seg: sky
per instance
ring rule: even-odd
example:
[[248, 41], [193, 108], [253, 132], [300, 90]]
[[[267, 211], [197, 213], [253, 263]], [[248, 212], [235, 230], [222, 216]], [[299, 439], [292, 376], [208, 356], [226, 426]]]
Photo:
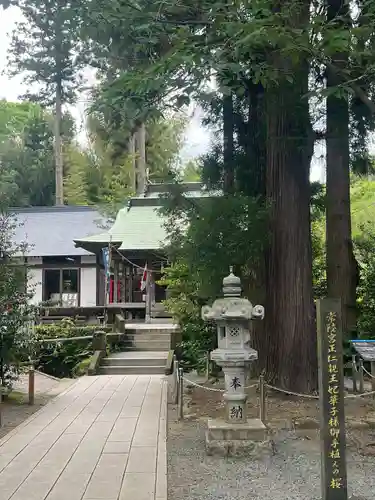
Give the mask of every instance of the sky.
[[[0, 10], [0, 99], [5, 99], [9, 101], [15, 101], [19, 100], [19, 96], [26, 92], [26, 88], [22, 82], [22, 75], [10, 79], [4, 72], [7, 66], [7, 52], [9, 44], [10, 35], [16, 24], [21, 18], [18, 8], [12, 7], [6, 10]], [[211, 141], [211, 133], [201, 125], [202, 113], [198, 108], [191, 115], [185, 136], [185, 143], [181, 152], [181, 159], [184, 161], [195, 158], [207, 152], [209, 149]], [[69, 110], [76, 120], [78, 132], [78, 140], [84, 144], [86, 139], [85, 120], [85, 107], [86, 105], [85, 96], [81, 96], [77, 105], [70, 108]], [[321, 157], [323, 153], [322, 149], [317, 149], [313, 159], [311, 171], [311, 180], [316, 181], [324, 181], [324, 169]]]

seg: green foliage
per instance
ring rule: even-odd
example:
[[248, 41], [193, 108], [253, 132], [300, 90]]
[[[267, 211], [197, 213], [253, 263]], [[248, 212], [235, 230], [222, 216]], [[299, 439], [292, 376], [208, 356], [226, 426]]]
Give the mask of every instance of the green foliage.
[[163, 286], [167, 286], [168, 297], [165, 303], [166, 309], [170, 312], [174, 319], [181, 326], [182, 341], [177, 350], [178, 355], [185, 370], [202, 369], [205, 361], [206, 352], [215, 348], [216, 332], [215, 326], [203, 321], [201, 317], [201, 308], [206, 302], [200, 295], [200, 288], [201, 284], [196, 277], [196, 275], [191, 273], [187, 261], [179, 259], [169, 267], [165, 268], [163, 277], [160, 282]]
[[44, 345], [40, 350], [36, 365], [37, 369], [45, 373], [59, 378], [72, 377], [79, 374], [79, 365], [93, 354], [92, 345], [91, 341], [73, 341], [71, 342], [64, 342]]
[[168, 250], [172, 262], [171, 266], [165, 269], [162, 284], [167, 287], [168, 297], [165, 303], [167, 309], [182, 328], [181, 359], [188, 368], [202, 368], [207, 350], [213, 350], [216, 340], [216, 330], [214, 325], [205, 323], [201, 318], [201, 307], [222, 294], [221, 290], [223, 275], [229, 271], [229, 266], [234, 265], [237, 273], [241, 275], [245, 294], [249, 292], [256, 277], [256, 270], [266, 239], [264, 228], [267, 220], [267, 211], [258, 200], [240, 196], [204, 198], [193, 201], [176, 192], [172, 198], [166, 201], [165, 211], [169, 214], [168, 228], [171, 235], [171, 244]]
[[14, 235], [16, 224], [11, 215], [1, 212], [0, 217], [0, 382], [2, 386], [11, 386], [13, 381], [17, 376], [20, 362], [33, 356], [35, 345], [35, 340], [33, 326], [35, 315], [35, 308], [29, 304], [33, 294], [33, 290], [27, 288], [26, 284], [27, 276], [27, 270], [22, 258], [24, 250], [23, 246], [14, 244]]
[[358, 331], [363, 338], [375, 339], [375, 231], [373, 222], [368, 222], [363, 228], [362, 235], [356, 239], [356, 248], [357, 258], [360, 268], [360, 283], [358, 289], [358, 305], [360, 310], [360, 314], [358, 324]]
[[201, 170], [197, 163], [194, 161], [190, 160], [184, 165], [183, 170], [183, 181], [186, 182], [197, 182], [201, 180]]
[[0, 101], [0, 143], [9, 140], [9, 138], [17, 136], [23, 133], [24, 128], [30, 116], [39, 107], [33, 103], [27, 102], [15, 103], [9, 102], [4, 99], [0, 100]]
[[[106, 121], [106, 117], [97, 112], [90, 117], [89, 124], [91, 141], [87, 148], [79, 150], [76, 146], [68, 149], [66, 154], [67, 174], [65, 181], [65, 195], [68, 202], [72, 204], [93, 204], [102, 208], [107, 214], [114, 217], [119, 209], [125, 205], [126, 201], [133, 194], [133, 164], [134, 158], [128, 150], [129, 131], [123, 123], [123, 134], [114, 139], [111, 133], [111, 123]], [[184, 137], [186, 122], [183, 116], [173, 115], [167, 118], [151, 119], [146, 123], [146, 156], [150, 182], [159, 182], [168, 180], [179, 166], [178, 161], [179, 153]]]
[[72, 374], [74, 378], [86, 375], [88, 374], [88, 371], [91, 360], [91, 357], [84, 359], [76, 365], [73, 369]]
[[351, 194], [352, 216], [352, 230], [354, 239], [361, 236], [365, 225], [370, 221], [375, 221], [375, 179], [371, 179], [360, 177], [355, 177], [353, 176], [351, 184]]
[[[356, 257], [359, 267], [359, 283], [357, 289], [357, 303], [359, 311], [358, 324], [358, 334], [367, 338], [375, 337], [375, 258], [375, 234], [373, 221], [375, 217], [375, 181], [353, 175], [351, 182], [351, 206], [353, 237]], [[313, 211], [312, 231], [313, 253], [313, 281], [315, 298], [326, 297], [325, 243], [325, 219], [324, 214], [321, 210], [324, 206], [321, 201], [317, 204], [315, 199]], [[348, 345], [348, 353], [351, 352]]]
[[78, 325], [74, 319], [69, 318], [65, 318], [60, 321], [55, 323], [49, 324], [40, 324], [35, 327], [35, 333], [38, 340], [46, 339], [65, 338], [72, 338], [76, 337], [93, 335], [93, 333], [99, 328], [95, 325]]
[[[54, 204], [55, 190], [54, 158], [53, 137], [53, 117], [38, 105], [27, 102], [15, 103], [0, 101], [0, 192], [2, 205], [15, 207], [26, 206], [46, 206]], [[74, 128], [70, 114], [64, 114], [63, 119], [63, 138], [66, 149], [72, 149], [70, 142], [74, 132]]]
[[[41, 371], [50, 375], [57, 377], [72, 377], [82, 375], [86, 368], [88, 362], [88, 358], [93, 354], [92, 343], [90, 339], [62, 342], [39, 343], [39, 348], [36, 354], [35, 366]], [[35, 328], [37, 340], [80, 337], [93, 335], [98, 326], [77, 326], [74, 320], [67, 318], [60, 322], [48, 325], [39, 325]]]
[[10, 70], [11, 74], [25, 73], [25, 82], [31, 89], [36, 83], [38, 87], [37, 92], [29, 92], [27, 97], [49, 106], [54, 105], [57, 91], [63, 103], [70, 103], [74, 101], [81, 82], [79, 71], [83, 68], [84, 61], [82, 57], [79, 33], [83, 20], [79, 1], [53, 0], [18, 0], [18, 7], [21, 11], [23, 20], [18, 23], [11, 39], [9, 58]]

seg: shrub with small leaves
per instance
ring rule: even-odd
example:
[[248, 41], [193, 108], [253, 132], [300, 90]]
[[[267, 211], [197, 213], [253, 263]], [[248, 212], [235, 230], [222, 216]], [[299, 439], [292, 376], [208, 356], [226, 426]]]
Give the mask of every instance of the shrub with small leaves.
[[20, 362], [32, 358], [35, 351], [35, 335], [34, 324], [36, 309], [30, 302], [34, 292], [32, 288], [27, 285], [27, 270], [24, 257], [27, 245], [19, 245], [15, 243], [15, 231], [17, 223], [13, 216], [3, 211], [0, 214], [0, 377], [1, 385], [10, 387], [18, 375]]

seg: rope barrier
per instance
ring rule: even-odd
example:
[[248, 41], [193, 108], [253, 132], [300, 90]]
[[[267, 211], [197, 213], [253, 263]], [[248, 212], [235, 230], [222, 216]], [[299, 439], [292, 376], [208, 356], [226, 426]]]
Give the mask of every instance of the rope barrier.
[[367, 370], [363, 365], [363, 371], [369, 376], [374, 379], [375, 379], [375, 376], [371, 374], [371, 373], [367, 371]]
[[281, 389], [274, 386], [268, 385], [270, 384], [265, 384], [266, 387], [276, 391], [281, 392], [286, 394], [295, 396], [308, 399], [319, 399], [319, 396], [317, 395], [311, 395], [298, 393]]
[[344, 397], [344, 399], [354, 399], [362, 397], [366, 397], [371, 395], [375, 395], [375, 391], [370, 391], [372, 392], [366, 392], [358, 394], [349, 395]]
[[91, 340], [95, 337], [92, 335], [88, 335], [90, 336], [82, 336], [70, 337], [58, 338], [42, 339], [37, 342], [41, 343], [61, 343], [75, 341], [87, 340]]
[[[215, 392], [224, 392], [227, 390], [225, 389], [220, 389], [204, 386], [188, 379], [185, 377], [184, 376], [184, 381], [188, 384], [210, 391]], [[246, 386], [242, 389], [248, 389], [256, 387], [260, 384], [256, 383], [249, 386]]]
[[[144, 271], [144, 267], [138, 265], [127, 258], [113, 245], [112, 244], [111, 249], [114, 249], [117, 253], [122, 259], [122, 260], [126, 262], [135, 268], [139, 269], [143, 271]], [[162, 270], [147, 269], [148, 272], [155, 273], [160, 273], [161, 271]]]
[[[312, 395], [302, 394], [290, 391], [288, 391], [266, 384], [265, 385], [265, 386], [273, 390], [284, 393], [290, 395], [298, 396], [299, 397], [309, 399], [319, 399], [319, 395]], [[354, 399], [362, 397], [366, 397], [375, 394], [375, 390], [370, 392], [366, 392], [358, 394], [348, 395], [343, 398], [345, 399]]]
[[[264, 386], [277, 392], [280, 392], [285, 394], [307, 399], [318, 400], [320, 395], [314, 395], [304, 394], [286, 390], [267, 384]], [[226, 389], [221, 389], [210, 387], [204, 386], [185, 377], [183, 378], [186, 383], [199, 388], [213, 392], [218, 392], [222, 393], [226, 391]], [[354, 394], [345, 396], [344, 399], [353, 399], [370, 396], [375, 394], [375, 391]], [[258, 387], [260, 383], [256, 383], [249, 386], [246, 386], [242, 389], [248, 389]], [[179, 383], [180, 376], [177, 371], [177, 383]], [[366, 373], [374, 378], [366, 369], [363, 369]]]

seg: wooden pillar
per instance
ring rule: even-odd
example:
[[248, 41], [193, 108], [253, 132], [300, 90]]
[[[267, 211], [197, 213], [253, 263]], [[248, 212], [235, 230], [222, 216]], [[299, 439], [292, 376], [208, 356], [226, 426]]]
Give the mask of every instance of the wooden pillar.
[[114, 285], [113, 294], [113, 301], [114, 303], [118, 303], [118, 270], [119, 262], [118, 260], [114, 260], [114, 274], [113, 287]]
[[121, 283], [120, 290], [120, 302], [124, 303], [125, 302], [126, 302], [125, 294], [126, 292], [125, 290], [126, 284], [125, 265], [122, 261], [120, 264], [121, 265], [120, 272], [120, 279]]
[[125, 302], [133, 302], [133, 291], [132, 293], [133, 285], [133, 269], [131, 266], [127, 265], [125, 268]]
[[150, 323], [151, 319], [151, 286], [150, 273], [148, 272], [146, 284], [146, 296], [145, 307], [146, 305], [145, 312], [145, 319], [146, 323]]
[[340, 299], [323, 299], [317, 301], [317, 320], [319, 379], [321, 450], [321, 470], [322, 500], [348, 500], [347, 488], [346, 445], [344, 403], [344, 384], [342, 338], [342, 308]]
[[151, 271], [150, 272], [151, 266], [151, 262], [147, 260], [147, 265], [148, 273], [147, 271], [146, 290], [146, 311], [145, 315], [146, 323], [152, 322], [151, 321], [151, 316], [153, 296], [153, 275]]

